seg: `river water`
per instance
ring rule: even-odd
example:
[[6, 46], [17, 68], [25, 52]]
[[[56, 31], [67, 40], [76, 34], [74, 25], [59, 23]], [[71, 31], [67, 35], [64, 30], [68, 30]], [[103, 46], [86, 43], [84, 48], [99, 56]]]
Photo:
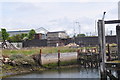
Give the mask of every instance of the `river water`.
[[37, 72], [29, 74], [19, 75], [11, 77], [12, 78], [100, 78], [100, 74], [98, 69], [94, 69], [88, 68], [90, 69], [80, 68], [68, 68], [64, 69], [54, 70], [50, 70], [39, 72]]

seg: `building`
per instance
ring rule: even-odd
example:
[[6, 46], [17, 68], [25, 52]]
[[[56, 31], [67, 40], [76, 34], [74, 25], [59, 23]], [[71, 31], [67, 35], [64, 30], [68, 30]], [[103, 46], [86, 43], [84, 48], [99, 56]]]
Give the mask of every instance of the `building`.
[[[40, 34], [41, 36], [41, 38], [39, 36], [39, 39], [45, 39], [47, 38], [47, 33], [48, 31], [42, 27], [41, 27], [37, 29], [35, 29], [36, 35]], [[28, 34], [30, 30], [19, 30], [17, 31], [7, 31], [9, 34], [11, 36], [24, 33]], [[41, 34], [42, 34], [43, 35], [41, 35]], [[38, 37], [37, 36], [37, 38], [38, 38]]]
[[67, 40], [67, 36], [68, 36], [66, 32], [64, 31], [59, 31], [55, 32], [48, 32], [47, 35], [47, 46], [61, 46], [66, 45], [63, 43]]
[[47, 39], [52, 38], [57, 38], [66, 39], [68, 35], [67, 34], [65, 31], [58, 31], [54, 32], [48, 32], [47, 35]]
[[35, 35], [37, 39], [47, 39], [47, 36], [48, 30], [44, 29], [46, 28], [41, 27], [37, 29], [35, 29], [36, 35]]
[[35, 35], [35, 39], [46, 39], [47, 36], [45, 35], [47, 34], [37, 33]]
[[6, 31], [10, 34], [8, 35], [11, 36], [24, 33], [28, 34], [30, 30], [21, 30], [17, 31]]

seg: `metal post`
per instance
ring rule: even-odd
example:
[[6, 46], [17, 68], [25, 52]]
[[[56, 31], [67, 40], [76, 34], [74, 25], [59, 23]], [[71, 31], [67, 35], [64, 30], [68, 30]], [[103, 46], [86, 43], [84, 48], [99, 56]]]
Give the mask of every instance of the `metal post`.
[[101, 22], [102, 26], [101, 27], [102, 37], [101, 35], [102, 39], [102, 48], [103, 50], [102, 51], [103, 57], [103, 61], [105, 64], [106, 60], [106, 45], [105, 32], [105, 24], [103, 20]]
[[[118, 60], [120, 60], [120, 26], [118, 26], [120, 25], [116, 26], [116, 31], [117, 39], [117, 43], [118, 47], [117, 45], [118, 48], [118, 52], [117, 50], [118, 54]], [[118, 75], [118, 80], [120, 80], [120, 70], [117, 71]], [[120, 65], [120, 64], [118, 64], [118, 68]]]
[[118, 52], [117, 50], [118, 54], [118, 60], [120, 60], [120, 26], [118, 26], [120, 25], [116, 26], [116, 31], [117, 37], [117, 41], [118, 47], [117, 45], [118, 48]]
[[58, 66], [60, 66], [60, 50], [58, 50]]
[[101, 79], [107, 80], [105, 79], [107, 79], [106, 72], [105, 64], [106, 60], [106, 44], [105, 40], [106, 42], [105, 37], [105, 27], [104, 20], [99, 20], [98, 23], [98, 31], [99, 41], [99, 45], [100, 51], [99, 51], [101, 56], [99, 57], [102, 59], [101, 66]]

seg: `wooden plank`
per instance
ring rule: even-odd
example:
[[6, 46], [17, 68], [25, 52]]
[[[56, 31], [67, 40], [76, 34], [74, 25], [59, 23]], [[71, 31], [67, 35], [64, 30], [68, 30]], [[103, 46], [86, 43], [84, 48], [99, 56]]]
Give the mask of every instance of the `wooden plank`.
[[106, 25], [107, 24], [113, 24], [120, 23], [120, 20], [110, 20], [108, 21], [104, 21]]
[[115, 60], [113, 61], [108, 61], [105, 63], [114, 63], [119, 64], [120, 62], [120, 60]]
[[110, 80], [119, 80], [114, 76], [110, 73], [111, 72], [105, 71], [107, 72], [107, 76], [111, 77], [110, 78]]
[[116, 71], [120, 70], [119, 68], [111, 67], [107, 67], [106, 70], [116, 70]]
[[102, 51], [101, 53], [102, 49], [102, 45], [101, 34], [101, 29], [100, 25], [101, 27], [100, 21], [97, 22], [98, 30], [98, 38], [99, 42], [98, 40], [99, 44], [98, 43], [99, 47], [99, 52], [100, 56], [99, 57], [101, 61], [102, 59]]

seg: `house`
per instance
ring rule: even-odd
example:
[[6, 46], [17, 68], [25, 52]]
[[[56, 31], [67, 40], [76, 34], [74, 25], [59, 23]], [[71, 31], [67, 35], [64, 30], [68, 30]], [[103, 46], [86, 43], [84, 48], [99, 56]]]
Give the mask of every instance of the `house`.
[[47, 39], [52, 38], [57, 38], [66, 39], [68, 35], [67, 34], [65, 31], [58, 31], [54, 32], [48, 32], [47, 35]]
[[44, 29], [46, 28], [41, 27], [37, 29], [35, 29], [36, 34], [35, 37], [37, 39], [47, 39], [47, 36], [48, 30]]
[[47, 36], [45, 35], [47, 34], [37, 33], [35, 35], [35, 39], [46, 39]]
[[64, 43], [66, 39], [67, 41], [67, 36], [68, 36], [66, 32], [64, 31], [57, 31], [55, 32], [48, 32], [47, 35], [47, 46], [64, 46], [65, 44]]

